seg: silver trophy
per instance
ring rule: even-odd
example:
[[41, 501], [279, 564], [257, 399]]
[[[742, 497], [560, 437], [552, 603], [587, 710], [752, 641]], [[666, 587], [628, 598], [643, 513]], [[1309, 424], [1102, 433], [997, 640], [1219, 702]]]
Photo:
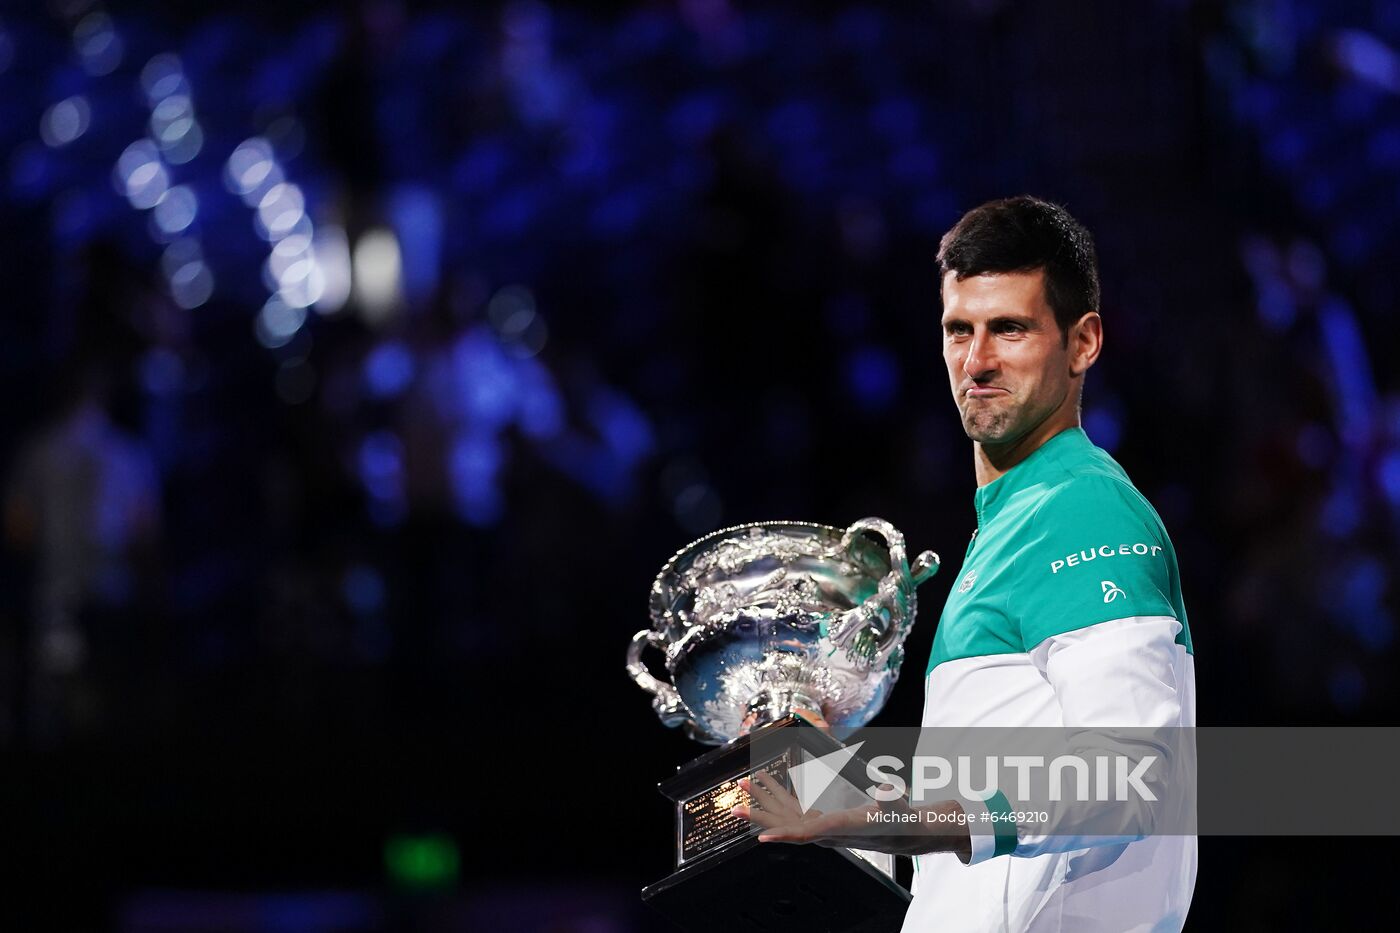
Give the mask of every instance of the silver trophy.
[[[903, 535], [885, 520], [867, 517], [844, 529], [803, 522], [759, 522], [719, 530], [683, 548], [663, 568], [652, 586], [650, 601], [651, 628], [636, 633], [628, 649], [627, 668], [634, 681], [653, 696], [653, 706], [662, 722], [706, 744], [720, 744], [798, 711], [820, 714], [838, 735], [866, 724], [883, 707], [903, 662], [903, 644], [916, 616], [916, 587], [937, 572], [940, 559], [930, 550], [908, 563]], [[652, 675], [642, 660], [647, 646], [663, 651], [670, 684]], [[883, 547], [866, 534], [879, 535]]]
[[[675, 871], [642, 891], [642, 898], [684, 930], [761, 929], [771, 933], [820, 929], [899, 930], [910, 894], [896, 883], [893, 856], [817, 846], [759, 845], [747, 822], [731, 815], [734, 804], [751, 801], [738, 783], [758, 768], [785, 784], [793, 766], [842, 748], [837, 740], [870, 721], [886, 702], [903, 660], [903, 644], [915, 619], [917, 586], [937, 572], [938, 556], [928, 550], [909, 563], [902, 534], [882, 519], [865, 518], [844, 529], [802, 522], [761, 522], [719, 530], [683, 548], [661, 570], [650, 593], [651, 628], [636, 633], [628, 649], [627, 670], [635, 682], [653, 696], [653, 707], [664, 723], [716, 748], [683, 766], [658, 789], [676, 805]], [[669, 683], [651, 674], [642, 657], [649, 646], [663, 653]], [[806, 725], [813, 713], [830, 725], [830, 733]]]

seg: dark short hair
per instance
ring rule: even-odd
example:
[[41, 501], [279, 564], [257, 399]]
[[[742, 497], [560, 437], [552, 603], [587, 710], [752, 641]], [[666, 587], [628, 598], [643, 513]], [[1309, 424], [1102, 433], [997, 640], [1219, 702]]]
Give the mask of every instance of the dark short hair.
[[941, 240], [938, 256], [940, 280], [951, 271], [959, 281], [979, 274], [1045, 271], [1045, 297], [1063, 334], [1067, 335], [1069, 327], [1086, 313], [1099, 309], [1100, 289], [1095, 249], [1090, 232], [1059, 205], [1025, 195], [987, 202], [967, 212]]

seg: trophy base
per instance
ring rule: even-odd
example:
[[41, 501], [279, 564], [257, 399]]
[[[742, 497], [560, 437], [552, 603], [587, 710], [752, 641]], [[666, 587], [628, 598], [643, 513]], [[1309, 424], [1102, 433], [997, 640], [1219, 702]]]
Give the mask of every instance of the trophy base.
[[880, 871], [848, 851], [812, 845], [764, 844], [750, 837], [684, 867], [642, 890], [642, 899], [682, 930], [709, 933], [718, 930], [760, 933], [898, 933], [910, 901], [910, 894]]
[[[877, 933], [900, 930], [911, 897], [893, 878], [893, 858], [869, 853], [865, 858], [843, 848], [758, 842], [747, 821], [729, 816], [729, 809], [739, 801], [737, 779], [752, 773], [756, 763], [785, 783], [787, 769], [805, 760], [842, 749], [841, 743], [797, 717], [788, 716], [745, 735], [690, 762], [658, 789], [677, 804], [677, 869], [673, 874], [643, 889], [641, 898], [682, 929], [707, 932], [718, 930], [808, 933], [827, 931]], [[867, 859], [885, 860], [885, 872]]]

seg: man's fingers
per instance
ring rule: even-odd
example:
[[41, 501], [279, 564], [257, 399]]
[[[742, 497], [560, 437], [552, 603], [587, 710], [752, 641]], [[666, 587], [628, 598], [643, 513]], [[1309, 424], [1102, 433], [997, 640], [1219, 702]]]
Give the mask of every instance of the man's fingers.
[[[752, 805], [740, 804], [731, 808], [730, 814], [765, 828], [777, 826], [786, 820], [775, 811], [779, 808], [772, 806], [772, 795], [761, 790], [757, 795], [750, 779], [742, 778], [736, 783], [753, 800]], [[770, 807], [764, 807], [764, 801], [769, 801]]]
[[[867, 808], [825, 813], [814, 809], [804, 814], [797, 811], [779, 812], [782, 808], [773, 803], [775, 798], [764, 792], [763, 799], [769, 802], [769, 809], [756, 802], [753, 806], [737, 805], [729, 811], [736, 817], [746, 819], [759, 830], [758, 840], [763, 843], [813, 843], [826, 846], [858, 846], [865, 837], [861, 831], [867, 822]], [[740, 784], [747, 792], [751, 785], [747, 780], [740, 780]], [[791, 799], [791, 794], [785, 794], [784, 799]]]
[[771, 803], [777, 805], [781, 808], [791, 810], [795, 799], [781, 781], [766, 772], [755, 772], [754, 779], [767, 795], [765, 799], [749, 793], [754, 796], [766, 807]]
[[[762, 810], [763, 807], [753, 786], [753, 782], [748, 778], [741, 778], [737, 783], [740, 788], [748, 797], [752, 801], [753, 809]], [[744, 810], [750, 809], [747, 805]]]
[[753, 778], [760, 786], [770, 794], [776, 795], [780, 791], [785, 792], [785, 790], [768, 772], [759, 771], [754, 774]]
[[783, 818], [756, 807], [749, 807], [741, 804], [731, 808], [730, 813], [737, 818], [744, 819], [758, 826], [766, 829], [780, 825], [785, 822]]
[[796, 798], [776, 777], [760, 771], [754, 777], [762, 793], [751, 793], [756, 806], [775, 814], [779, 814], [790, 820], [800, 819], [803, 815]]

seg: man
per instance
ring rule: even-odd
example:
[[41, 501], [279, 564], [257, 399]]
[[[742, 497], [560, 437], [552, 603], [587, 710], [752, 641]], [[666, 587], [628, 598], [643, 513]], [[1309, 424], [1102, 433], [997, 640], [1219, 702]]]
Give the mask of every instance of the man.
[[[978, 526], [939, 623], [925, 686], [924, 727], [1178, 728], [1194, 726], [1194, 666], [1174, 550], [1159, 518], [1112, 457], [1092, 444], [1080, 427], [1080, 400], [1085, 375], [1099, 355], [1103, 340], [1096, 261], [1090, 234], [1062, 208], [1028, 196], [986, 203], [965, 215], [941, 242], [943, 356], [965, 431], [973, 442]], [[1196, 839], [1190, 835], [1081, 836], [998, 819], [991, 830], [981, 814], [1008, 810], [1000, 792], [981, 802], [943, 801], [928, 809], [969, 812], [971, 827], [941, 821], [921, 834], [873, 838], [861, 829], [872, 806], [827, 814], [802, 814], [780, 790], [763, 781], [749, 787], [756, 806], [735, 811], [762, 826], [762, 841], [843, 845], [915, 854], [914, 896], [903, 930], [1176, 931], [1184, 924], [1196, 874]]]

